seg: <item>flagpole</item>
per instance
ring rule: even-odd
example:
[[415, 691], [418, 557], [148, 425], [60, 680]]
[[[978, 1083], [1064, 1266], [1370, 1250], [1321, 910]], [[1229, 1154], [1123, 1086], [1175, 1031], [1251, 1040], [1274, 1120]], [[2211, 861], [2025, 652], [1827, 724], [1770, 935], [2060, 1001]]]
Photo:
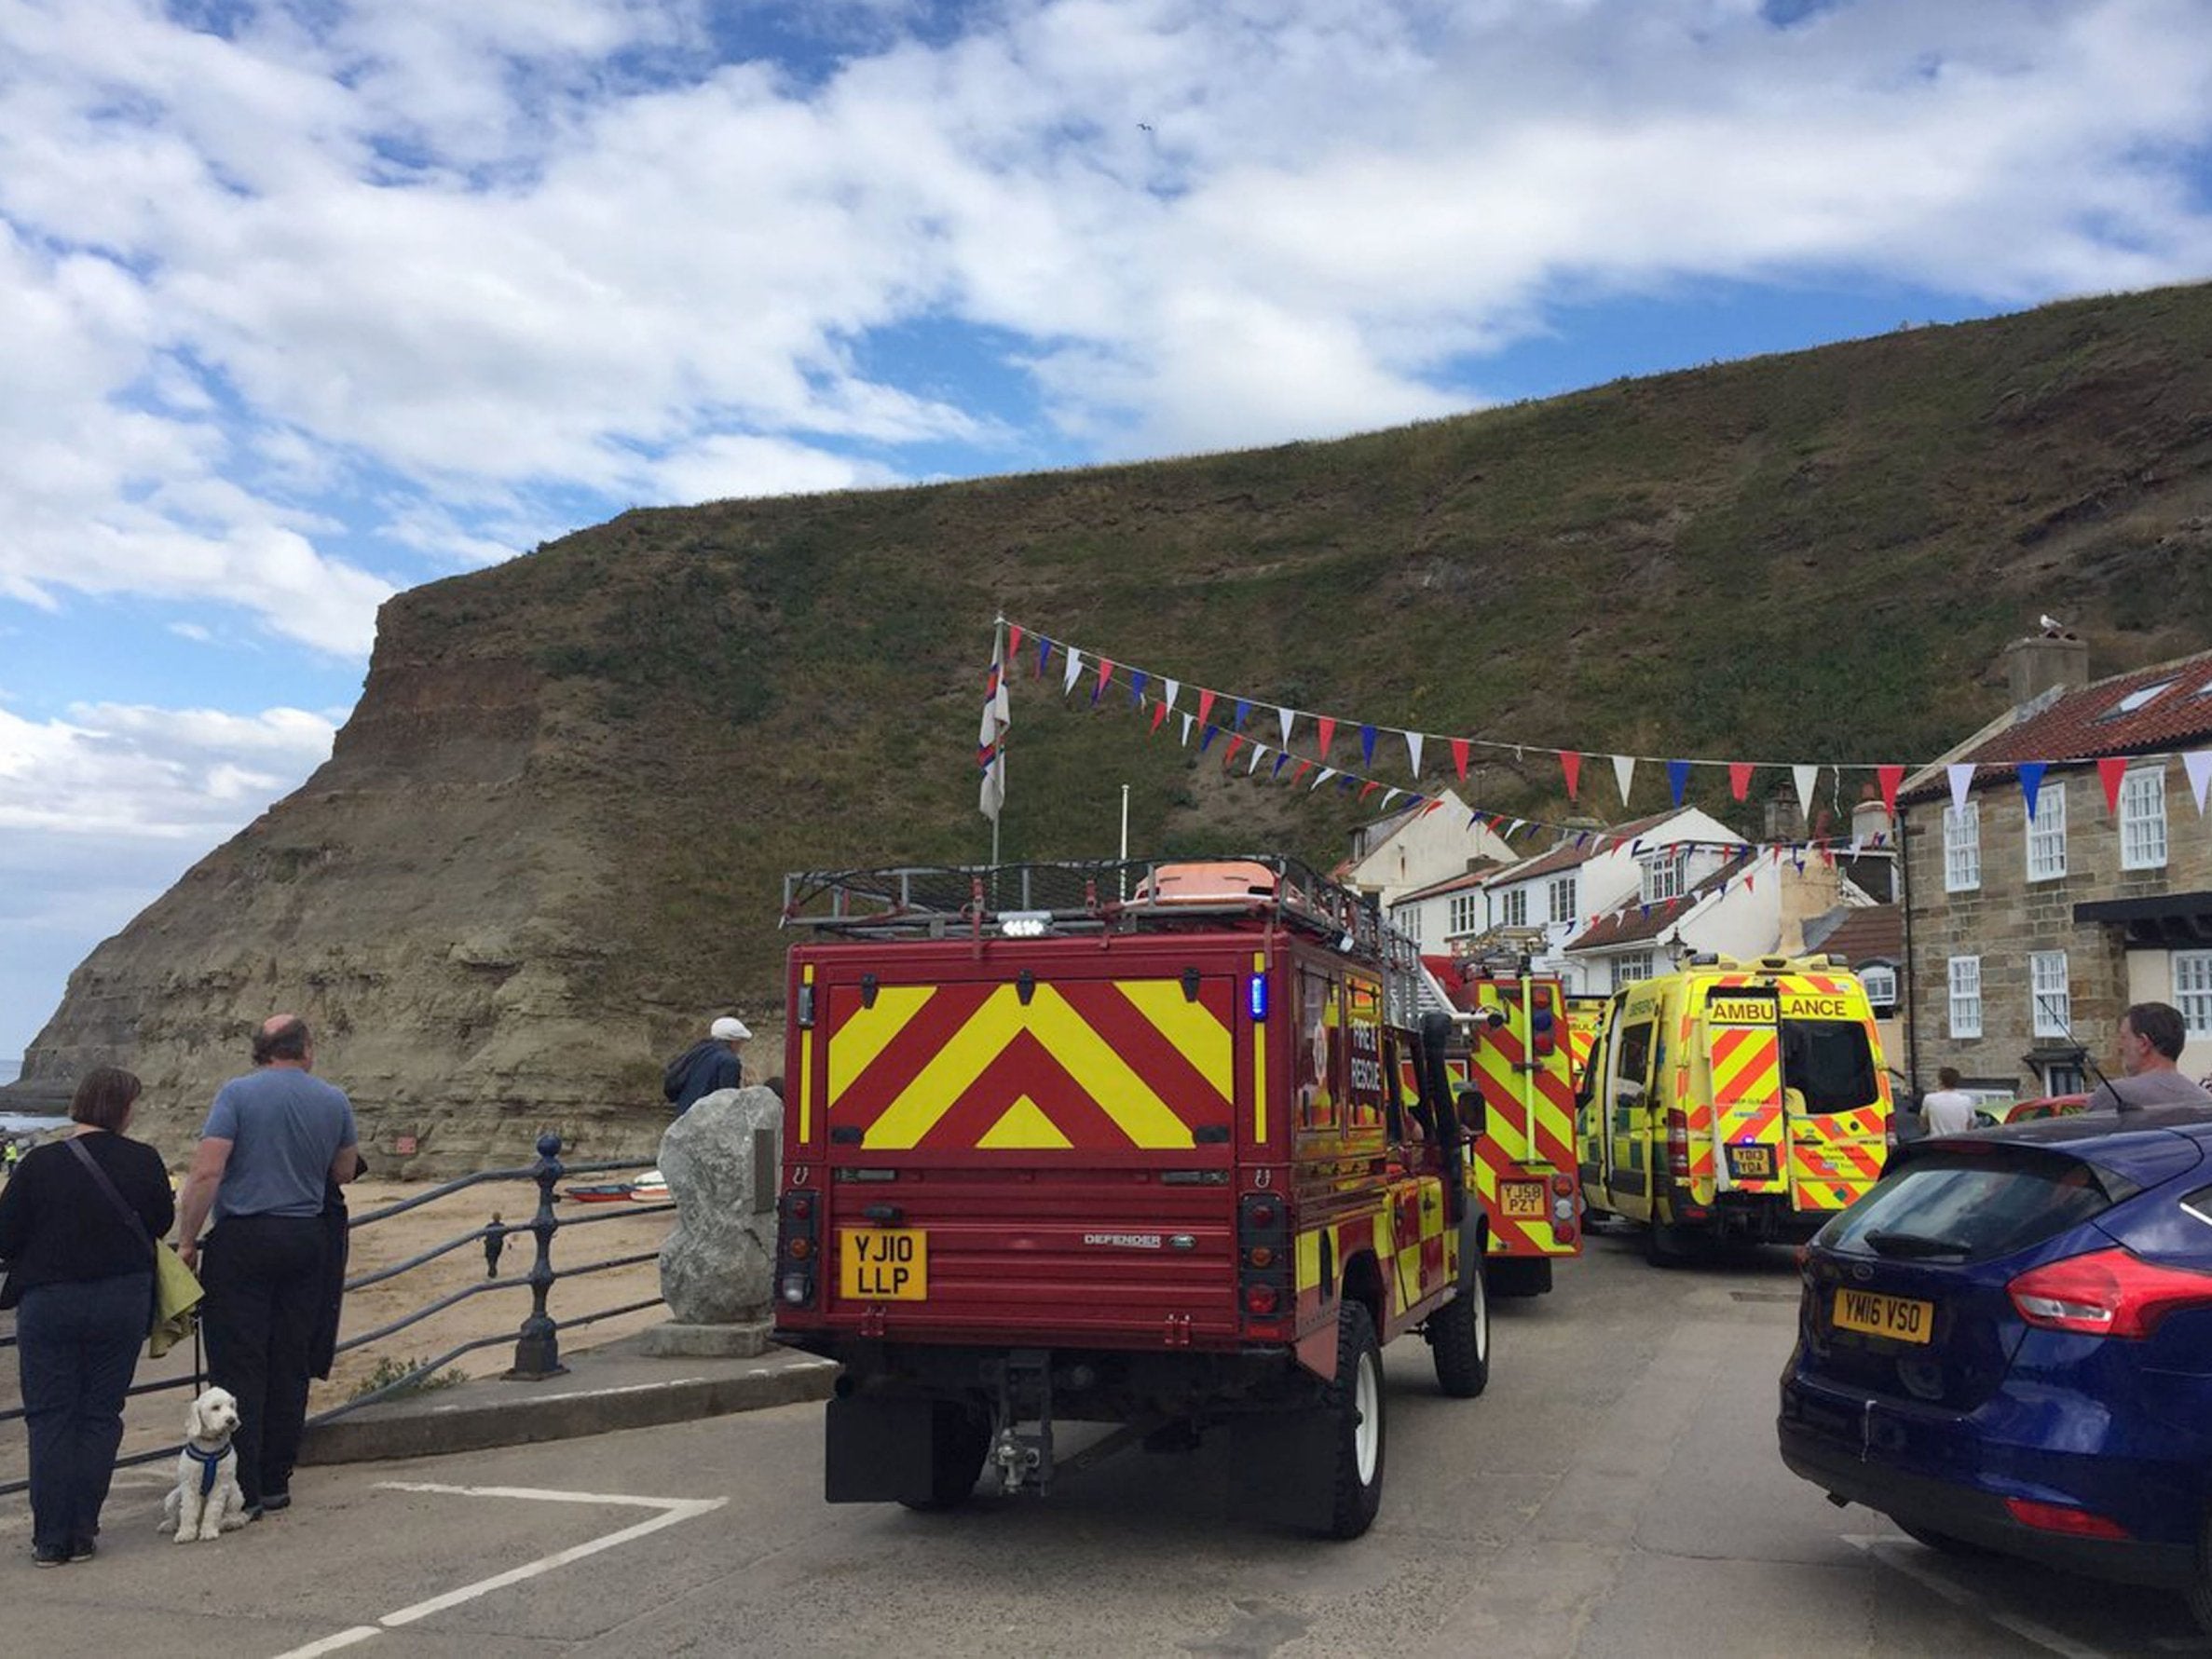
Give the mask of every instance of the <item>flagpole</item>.
[[[1005, 770], [1003, 729], [998, 740], [1001, 744], [993, 763], [999, 774], [999, 809], [990, 813], [991, 834], [990, 863], [995, 868], [1000, 861], [1000, 836]], [[992, 660], [998, 667], [997, 698], [1004, 697], [1005, 676], [1011, 666], [1005, 660], [1006, 619], [1002, 612], [994, 619]]]

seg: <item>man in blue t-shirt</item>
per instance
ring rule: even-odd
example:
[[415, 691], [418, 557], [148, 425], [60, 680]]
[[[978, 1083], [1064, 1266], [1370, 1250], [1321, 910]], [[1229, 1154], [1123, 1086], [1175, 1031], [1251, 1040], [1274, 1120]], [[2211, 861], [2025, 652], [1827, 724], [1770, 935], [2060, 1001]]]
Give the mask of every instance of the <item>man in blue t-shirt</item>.
[[[295, 1015], [279, 1014], [263, 1023], [253, 1041], [256, 1070], [226, 1081], [216, 1096], [179, 1199], [179, 1254], [200, 1272], [207, 1295], [201, 1308], [212, 1382], [233, 1393], [239, 1401], [238, 1478], [251, 1516], [290, 1505], [289, 1484], [306, 1419], [311, 1341], [325, 1293], [326, 1234], [320, 1218], [328, 1178], [345, 1183], [356, 1172], [358, 1135], [349, 1101], [344, 1092], [312, 1076], [313, 1047], [306, 1023]], [[202, 1245], [198, 1231], [212, 1212], [215, 1225]]]

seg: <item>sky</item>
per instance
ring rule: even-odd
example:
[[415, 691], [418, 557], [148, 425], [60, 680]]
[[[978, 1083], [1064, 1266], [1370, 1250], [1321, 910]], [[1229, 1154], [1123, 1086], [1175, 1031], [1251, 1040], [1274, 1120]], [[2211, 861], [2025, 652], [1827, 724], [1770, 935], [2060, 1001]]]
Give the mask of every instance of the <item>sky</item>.
[[2212, 276], [2212, 4], [2178, 0], [0, 0], [0, 1076], [58, 1006], [67, 972], [198, 860], [313, 771], [359, 694], [380, 602], [405, 587], [486, 566], [634, 506], [924, 481], [1326, 438], [1675, 368]]

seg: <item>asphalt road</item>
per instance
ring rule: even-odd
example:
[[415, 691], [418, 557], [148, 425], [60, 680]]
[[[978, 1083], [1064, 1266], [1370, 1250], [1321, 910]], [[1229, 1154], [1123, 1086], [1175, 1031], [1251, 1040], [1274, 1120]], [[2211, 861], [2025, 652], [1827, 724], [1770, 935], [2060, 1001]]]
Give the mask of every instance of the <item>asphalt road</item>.
[[1790, 1343], [1796, 1281], [1782, 1251], [1672, 1273], [1648, 1269], [1626, 1237], [1600, 1237], [1550, 1297], [1500, 1310], [1492, 1388], [1471, 1403], [1439, 1397], [1425, 1346], [1412, 1340], [1388, 1353], [1387, 1495], [1375, 1530], [1352, 1544], [1323, 1543], [1233, 1518], [1224, 1450], [1124, 1457], [1070, 1481], [1047, 1502], [987, 1500], [947, 1516], [820, 1502], [819, 1407], [805, 1406], [576, 1441], [416, 1462], [302, 1471], [293, 1510], [213, 1544], [174, 1547], [153, 1532], [160, 1481], [142, 1472], [117, 1486], [98, 1562], [34, 1571], [20, 1512], [1, 1512], [0, 1623], [8, 1652], [357, 1653], [375, 1659], [635, 1654], [1377, 1655], [1929, 1655], [2212, 1653], [2178, 1600], [1989, 1561], [1960, 1564], [1924, 1551], [1866, 1510], [1838, 1510], [1781, 1466], [1773, 1448], [1774, 1382]]

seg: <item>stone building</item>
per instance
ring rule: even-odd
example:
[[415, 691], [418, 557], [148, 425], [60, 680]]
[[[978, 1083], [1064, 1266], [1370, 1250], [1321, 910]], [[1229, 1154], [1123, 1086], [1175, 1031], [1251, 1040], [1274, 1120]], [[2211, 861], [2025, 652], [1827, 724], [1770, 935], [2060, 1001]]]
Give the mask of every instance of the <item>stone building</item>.
[[1905, 854], [1905, 992], [1910, 1017], [1905, 1065], [1916, 1089], [1930, 1088], [1939, 1066], [1957, 1066], [1973, 1090], [2020, 1097], [2077, 1092], [2094, 1080], [2089, 1062], [2112, 1072], [2117, 1018], [2131, 1002], [2157, 999], [2181, 1008], [2190, 1035], [2180, 1066], [2192, 1078], [2212, 1070], [2212, 827], [2202, 821], [2192, 777], [2212, 763], [2212, 651], [2092, 683], [2083, 642], [2058, 632], [2006, 648], [2014, 708], [1905, 783], [1898, 796]]

